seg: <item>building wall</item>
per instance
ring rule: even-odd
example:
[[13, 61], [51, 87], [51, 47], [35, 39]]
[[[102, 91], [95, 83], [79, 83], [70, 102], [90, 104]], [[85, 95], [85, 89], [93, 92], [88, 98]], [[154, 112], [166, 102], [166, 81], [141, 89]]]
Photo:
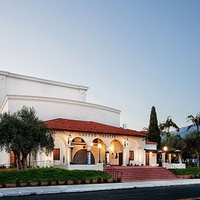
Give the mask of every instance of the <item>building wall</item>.
[[[134, 165], [145, 165], [145, 157], [144, 144], [143, 138], [131, 136], [127, 136], [127, 137], [119, 135], [109, 134], [87, 133], [56, 131], [55, 138], [56, 144], [56, 148], [60, 148], [61, 154], [63, 156], [66, 158], [66, 163], [63, 163], [63, 160], [57, 161], [53, 163], [58, 164], [56, 165], [68, 164], [72, 161], [71, 158], [73, 159], [75, 154], [81, 149], [85, 149], [91, 152], [95, 158], [95, 164], [97, 164], [99, 160], [99, 152], [100, 154], [100, 159], [105, 165], [106, 155], [106, 151], [109, 152], [109, 163], [112, 165], [119, 165], [119, 153], [123, 153], [124, 158], [122, 165], [126, 165], [129, 164], [129, 151], [134, 151]], [[75, 145], [71, 142], [76, 138], [81, 138], [84, 142], [83, 144]], [[101, 148], [99, 149], [97, 144], [93, 144], [97, 139], [99, 144], [101, 142]], [[124, 141], [128, 139], [129, 143], [124, 146]], [[73, 146], [72, 150], [67, 147], [71, 147], [70, 148]]]
[[89, 103], [86, 102], [86, 92], [88, 89], [88, 87], [57, 82], [26, 76], [0, 71], [0, 113], [6, 112], [10, 112], [12, 113], [22, 109], [23, 106], [34, 107], [37, 115], [40, 119], [45, 120], [59, 118], [76, 119], [74, 120], [92, 121], [102, 123], [115, 126], [120, 126], [120, 112], [119, 110], [100, 105]]
[[88, 89], [88, 87], [82, 86], [63, 83], [42, 79], [37, 78], [33, 77], [20, 75], [7, 72], [0, 71], [0, 104], [2, 103], [6, 95], [22, 95], [29, 96], [48, 97], [53, 98], [68, 99], [85, 102], [86, 100], [86, 92]]
[[0, 110], [1, 113], [8, 111], [12, 113], [22, 109], [24, 105], [35, 108], [37, 117], [43, 120], [47, 120], [51, 119], [60, 118], [72, 119], [86, 121], [92, 121], [110, 125], [115, 126], [120, 126], [120, 111], [118, 110], [94, 104], [89, 103], [70, 100], [57, 99], [22, 96], [8, 96], [4, 102]]
[[[74, 85], [52, 81], [26, 76], [0, 71], [0, 113], [7, 112], [15, 112], [25, 106], [30, 107], [34, 107], [36, 111], [36, 115], [42, 120], [46, 120], [58, 118], [62, 118], [87, 121], [92, 121], [119, 127], [120, 125], [120, 112], [119, 110], [104, 106], [86, 102], [86, 92], [88, 88], [84, 86]], [[120, 155], [124, 154], [120, 164], [127, 165], [129, 162], [129, 151], [134, 151], [134, 163], [138, 165], [145, 165], [145, 143], [142, 137], [126, 136], [110, 134], [105, 135], [105, 134], [79, 133], [63, 132], [56, 132], [55, 137], [55, 147], [61, 148], [60, 161], [55, 161], [54, 164], [58, 165], [69, 164], [71, 159], [76, 153], [82, 149], [85, 149], [91, 152], [95, 159], [95, 165], [100, 160], [105, 163], [105, 156], [106, 152], [109, 152], [109, 160], [110, 164], [119, 164], [121, 158]], [[48, 165], [53, 162], [53, 154], [46, 156], [45, 153], [38, 152], [37, 157], [37, 165], [43, 167]], [[71, 135], [72, 139], [79, 137], [85, 141], [86, 145], [76, 145], [71, 148], [68, 143], [69, 135]], [[8, 154], [3, 151], [0, 154], [0, 164], [6, 164], [10, 162], [9, 154]], [[103, 146], [99, 149], [96, 145], [91, 145], [96, 139], [98, 139]]]
[[6, 166], [10, 166], [10, 154], [5, 151], [5, 150], [4, 148], [1, 152], [0, 150], [0, 166], [4, 165], [4, 166], [8, 167]]

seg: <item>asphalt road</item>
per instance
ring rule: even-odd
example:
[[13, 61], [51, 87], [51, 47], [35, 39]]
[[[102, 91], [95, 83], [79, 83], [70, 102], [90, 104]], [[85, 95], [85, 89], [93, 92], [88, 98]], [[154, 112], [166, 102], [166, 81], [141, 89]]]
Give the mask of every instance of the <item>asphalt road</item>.
[[129, 189], [120, 190], [100, 191], [94, 192], [72, 193], [59, 194], [43, 195], [28, 196], [14, 197], [6, 197], [0, 198], [0, 199], [5, 200], [66, 200], [68, 199], [79, 200], [126, 200], [132, 199], [147, 200], [145, 199], [152, 200], [160, 200], [189, 199], [200, 199], [200, 186], [199, 184], [197, 185], [189, 185], [177, 186], [159, 187], [151, 188]]

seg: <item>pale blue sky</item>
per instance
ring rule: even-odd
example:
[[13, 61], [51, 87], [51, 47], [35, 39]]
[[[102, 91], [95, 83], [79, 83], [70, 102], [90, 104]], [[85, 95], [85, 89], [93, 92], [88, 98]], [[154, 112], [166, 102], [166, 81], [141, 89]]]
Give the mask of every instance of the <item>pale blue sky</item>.
[[200, 110], [199, 76], [200, 72], [200, 0], [194, 0], [0, 0], [0, 70], [54, 80], [63, 82], [88, 86], [87, 101], [115, 108], [121, 110], [121, 125], [127, 122], [128, 128], [140, 130], [144, 127], [148, 127], [151, 107], [155, 105], [159, 122], [164, 122], [169, 114], [180, 127], [188, 125], [185, 118], [190, 114], [196, 115]]

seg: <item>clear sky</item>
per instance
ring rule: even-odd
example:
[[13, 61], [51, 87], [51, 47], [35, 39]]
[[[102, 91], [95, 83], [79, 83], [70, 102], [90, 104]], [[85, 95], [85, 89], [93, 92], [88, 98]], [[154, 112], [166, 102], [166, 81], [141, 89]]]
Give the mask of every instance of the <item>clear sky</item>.
[[180, 127], [189, 125], [185, 119], [189, 114], [196, 115], [200, 110], [200, 94], [199, 90], [200, 82], [199, 76], [200, 72], [200, 0], [195, 0], [0, 0], [0, 70], [43, 78], [63, 82], [88, 86], [87, 101], [115, 108], [121, 110], [121, 124], [126, 123], [128, 128], [140, 130], [149, 125], [151, 107], [155, 106], [159, 122], [164, 122], [169, 114]]

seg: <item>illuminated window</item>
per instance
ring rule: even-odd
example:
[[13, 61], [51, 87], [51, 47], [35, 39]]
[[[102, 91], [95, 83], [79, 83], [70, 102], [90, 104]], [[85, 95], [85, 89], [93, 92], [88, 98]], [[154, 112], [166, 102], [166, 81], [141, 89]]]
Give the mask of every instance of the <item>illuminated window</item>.
[[134, 151], [129, 151], [129, 158], [130, 160], [134, 160]]
[[53, 155], [54, 160], [60, 160], [60, 149], [58, 148], [54, 148]]
[[15, 160], [15, 156], [13, 151], [11, 151], [10, 154], [10, 164], [11, 166], [15, 166], [16, 165]]

